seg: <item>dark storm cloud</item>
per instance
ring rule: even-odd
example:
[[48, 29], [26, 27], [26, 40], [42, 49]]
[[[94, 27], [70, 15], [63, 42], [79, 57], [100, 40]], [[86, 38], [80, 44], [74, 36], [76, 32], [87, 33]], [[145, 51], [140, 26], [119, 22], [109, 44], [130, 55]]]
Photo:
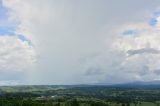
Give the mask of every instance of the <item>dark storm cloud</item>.
[[142, 54], [146, 53], [147, 54], [159, 54], [160, 52], [159, 50], [152, 48], [144, 48], [140, 49], [134, 50], [129, 50], [126, 52], [130, 55]]

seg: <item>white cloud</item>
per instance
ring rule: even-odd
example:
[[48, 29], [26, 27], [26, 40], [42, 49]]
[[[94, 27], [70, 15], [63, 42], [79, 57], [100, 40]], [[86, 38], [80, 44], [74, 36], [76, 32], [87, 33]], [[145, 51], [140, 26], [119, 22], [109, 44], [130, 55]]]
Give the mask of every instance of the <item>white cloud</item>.
[[0, 36], [0, 70], [3, 71], [7, 70], [8, 71], [22, 71], [24, 70], [31, 65], [36, 61], [36, 54], [34, 49], [35, 48], [31, 46], [31, 45], [26, 42], [21, 40], [15, 36], [9, 36], [5, 35], [7, 36], [2, 35], [4, 36]]
[[[160, 72], [160, 42], [160, 37], [159, 20], [156, 26], [150, 25], [146, 22], [147, 23], [132, 23], [124, 25], [121, 25], [118, 29], [114, 29], [113, 32], [116, 36], [114, 40], [111, 44], [111, 47], [107, 48], [106, 52], [104, 52], [90, 58], [90, 56], [87, 60], [83, 61], [85, 65], [84, 70], [86, 70], [86, 79], [91, 81], [95, 83], [99, 82], [104, 83], [117, 83], [133, 81], [139, 81], [139, 80], [143, 81], [160, 80], [159, 72]], [[158, 17], [157, 17], [157, 21], [160, 18]]]
[[[22, 49], [14, 50], [13, 56], [10, 56], [9, 61], [15, 58], [22, 61], [16, 61], [14, 66], [27, 66], [26, 64], [32, 63], [35, 58], [35, 48], [40, 56], [37, 67], [37, 73], [33, 73], [33, 79], [31, 78], [32, 82], [35, 82], [32, 80], [37, 80], [37, 83], [53, 84], [54, 83], [58, 84], [61, 83], [85, 83], [108, 82], [106, 83], [124, 82], [138, 80], [148, 80], [159, 79], [158, 73], [160, 61], [160, 56], [158, 52], [160, 49], [159, 43], [160, 39], [159, 35], [160, 33], [158, 25], [150, 26], [145, 23], [128, 23], [122, 26], [117, 25], [119, 19], [124, 19], [126, 23], [125, 18], [132, 19], [130, 14], [133, 8], [135, 14], [135, 7], [131, 8], [130, 7], [130, 11], [124, 10], [119, 11], [119, 7], [113, 7], [117, 8], [111, 12], [109, 6], [104, 5], [104, 8], [101, 8], [102, 4], [93, 3], [89, 2], [86, 3], [82, 2], [71, 2], [47, 0], [3, 0], [4, 5], [11, 10], [10, 19], [16, 21], [20, 23], [16, 32], [17, 36], [19, 34], [25, 35], [27, 39], [31, 40], [34, 46], [34, 47], [27, 44], [21, 41], [14, 37], [5, 37], [1, 39], [6, 39], [7, 44], [10, 45], [17, 44], [14, 48], [5, 49], [10, 51], [18, 47]], [[108, 33], [110, 29], [108, 28], [115, 26], [120, 26], [112, 31], [114, 33]], [[107, 23], [107, 29], [105, 26], [103, 23]], [[93, 8], [99, 5], [100, 8]], [[12, 38], [15, 40], [9, 41], [7, 41]], [[139, 5], [138, 7], [140, 8], [143, 6]], [[129, 15], [125, 14], [127, 11]], [[117, 20], [117, 15], [119, 17]]]
[[[13, 18], [13, 10], [8, 7], [7, 6], [4, 0], [1, 8], [6, 10], [7, 14], [10, 14], [6, 16], [5, 16], [3, 20], [0, 20], [5, 22], [0, 25], [1, 26], [0, 41], [0, 71], [8, 71], [8, 73], [16, 71], [24, 71], [28, 69], [33, 66], [36, 60], [36, 52], [35, 48], [33, 43], [32, 45], [32, 39], [29, 38], [30, 34], [26, 33], [18, 32], [19, 29], [20, 31], [19, 25], [21, 25], [21, 21], [18, 19]], [[5, 13], [5, 12], [1, 14], [2, 15], [6, 14]], [[7, 1], [9, 2], [11, 0]], [[33, 42], [34, 44], [34, 39]], [[7, 77], [6, 79], [8, 79]]]

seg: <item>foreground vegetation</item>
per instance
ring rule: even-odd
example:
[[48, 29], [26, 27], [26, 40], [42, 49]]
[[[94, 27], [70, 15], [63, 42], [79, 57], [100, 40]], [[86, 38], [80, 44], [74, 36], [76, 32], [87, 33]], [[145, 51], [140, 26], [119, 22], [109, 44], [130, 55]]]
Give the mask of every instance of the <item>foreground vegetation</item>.
[[139, 87], [135, 88], [129, 87], [109, 86], [21, 86], [9, 87], [5, 86], [7, 87], [0, 87], [0, 106], [160, 106], [160, 91], [159, 87], [152, 87], [154, 88], [146, 87]]

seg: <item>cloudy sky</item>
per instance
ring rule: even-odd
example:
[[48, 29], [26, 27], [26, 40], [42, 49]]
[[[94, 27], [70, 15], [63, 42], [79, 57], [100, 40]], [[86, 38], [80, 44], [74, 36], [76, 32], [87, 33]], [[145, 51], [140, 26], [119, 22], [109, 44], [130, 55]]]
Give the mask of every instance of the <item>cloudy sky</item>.
[[82, 0], [0, 0], [0, 85], [32, 84], [95, 84], [102, 83], [108, 84], [123, 83], [137, 81], [145, 81], [160, 80], [160, 0]]

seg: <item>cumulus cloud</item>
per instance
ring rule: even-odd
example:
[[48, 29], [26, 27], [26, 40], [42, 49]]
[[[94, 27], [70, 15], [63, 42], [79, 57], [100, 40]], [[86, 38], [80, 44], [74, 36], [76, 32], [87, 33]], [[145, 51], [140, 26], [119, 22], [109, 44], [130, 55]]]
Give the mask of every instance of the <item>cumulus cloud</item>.
[[22, 71], [33, 63], [35, 62], [35, 58], [36, 54], [33, 47], [31, 46], [26, 42], [21, 40], [15, 36], [0, 36], [0, 63], [1, 71], [7, 70], [10, 71]]
[[[4, 10], [5, 11], [0, 14], [5, 17], [1, 18], [0, 17], [0, 22], [3, 21], [3, 22], [0, 26], [0, 71], [8, 71], [8, 73], [15, 71], [22, 71], [26, 70], [26, 69], [34, 64], [36, 60], [36, 52], [34, 47], [31, 43], [31, 39], [27, 39], [29, 38], [25, 35], [22, 35], [25, 33], [19, 33], [17, 32], [18, 28], [21, 23], [17, 23], [17, 21], [13, 20], [11, 20], [12, 15], [12, 11], [3, 4], [5, 3], [1, 4], [0, 9]], [[5, 15], [6, 14], [8, 15]]]
[[[87, 65], [87, 67], [85, 67], [85, 70], [89, 70], [92, 69], [92, 71], [87, 72], [87, 78], [91, 77], [90, 80], [97, 78], [97, 80], [95, 81], [106, 83], [119, 83], [133, 81], [139, 81], [139, 80], [143, 81], [158, 80], [160, 79], [159, 75], [159, 71], [160, 67], [159, 68], [160, 60], [160, 41], [160, 36], [159, 23], [158, 18], [159, 20], [159, 15], [155, 18], [157, 21], [155, 26], [154, 24], [154, 26], [147, 22], [133, 23], [126, 24], [121, 26], [120, 28], [116, 29], [113, 31], [116, 36], [115, 40], [111, 43], [111, 47], [109, 47], [107, 51], [103, 53], [100, 53], [98, 56], [90, 58], [87, 62], [89, 61], [91, 65]], [[98, 68], [94, 66], [97, 66], [98, 63]]]
[[[26, 66], [35, 60], [35, 50], [40, 54], [39, 60], [37, 63], [36, 72], [31, 72], [31, 83], [46, 84], [89, 83], [110, 83], [125, 82], [139, 80], [150, 80], [159, 79], [158, 73], [160, 61], [160, 56], [159, 52], [160, 48], [160, 40], [159, 33], [160, 35], [159, 24], [159, 17], [158, 13], [154, 14], [149, 22], [139, 22], [127, 23], [134, 18], [129, 13], [135, 13], [144, 6], [144, 0], [138, 3], [134, 1], [131, 1], [136, 4], [137, 8], [131, 3], [130, 5], [114, 5], [119, 1], [108, 2], [108, 1], [99, 2], [83, 1], [72, 1], [67, 2], [65, 1], [43, 0], [3, 0], [3, 5], [10, 10], [10, 15], [9, 20], [16, 22], [17, 25], [14, 36], [7, 36], [3, 37], [7, 43], [12, 48], [5, 49], [7, 53], [11, 54], [9, 60], [4, 60], [9, 62], [15, 60], [15, 58], [20, 61], [14, 61], [15, 65], [12, 66]], [[143, 7], [149, 7], [152, 2], [147, 1], [148, 5]], [[123, 10], [124, 6], [125, 6], [129, 9]], [[14, 49], [13, 54], [9, 52]], [[114, 6], [110, 7], [111, 3]], [[126, 23], [125, 26], [121, 23]], [[5, 56], [7, 54], [2, 52]], [[12, 46], [14, 44], [18, 45]]]

